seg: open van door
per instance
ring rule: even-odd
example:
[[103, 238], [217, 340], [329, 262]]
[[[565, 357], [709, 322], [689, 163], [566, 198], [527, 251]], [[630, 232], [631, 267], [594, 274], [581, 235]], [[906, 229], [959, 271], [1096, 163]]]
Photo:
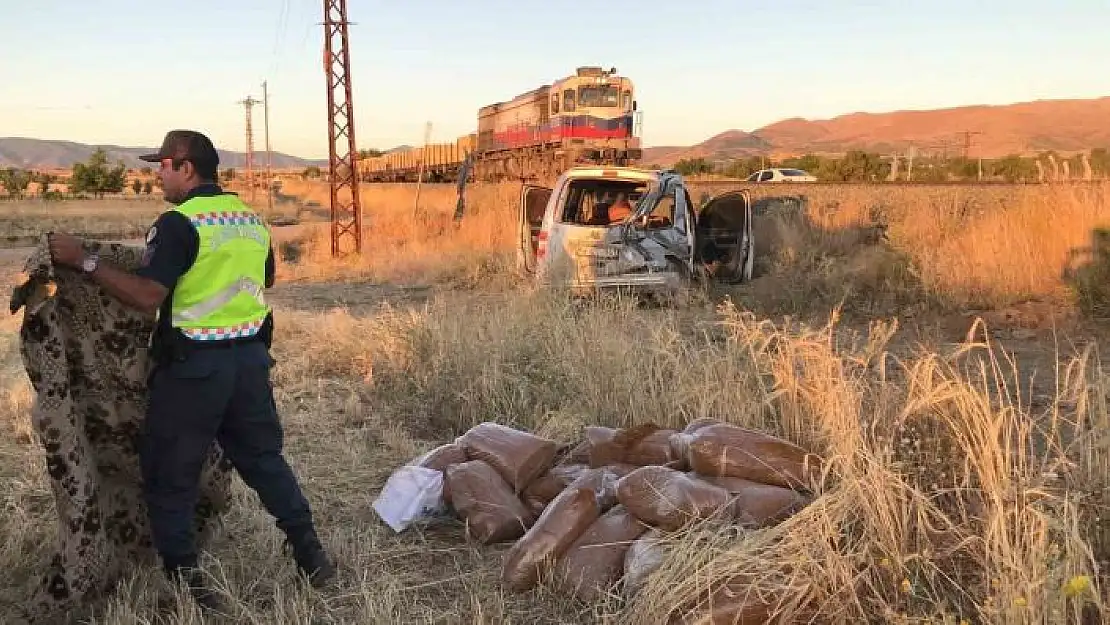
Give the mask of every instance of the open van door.
[[545, 211], [552, 192], [551, 188], [525, 184], [521, 192], [518, 221], [519, 242], [518, 257], [518, 265], [525, 273], [534, 274], [536, 270], [540, 235]]
[[710, 199], [703, 207], [698, 217], [695, 254], [697, 261], [703, 263], [714, 278], [727, 283], [745, 282], [751, 279], [754, 266], [754, 243], [752, 231], [752, 205], [750, 193], [747, 189], [723, 193]]
[[698, 242], [700, 238], [696, 225], [698, 221], [695, 205], [686, 188], [682, 186], [675, 195], [675, 213], [674, 226], [678, 232], [684, 235], [688, 253], [685, 268], [688, 276], [693, 276], [695, 266], [697, 262], [696, 253]]

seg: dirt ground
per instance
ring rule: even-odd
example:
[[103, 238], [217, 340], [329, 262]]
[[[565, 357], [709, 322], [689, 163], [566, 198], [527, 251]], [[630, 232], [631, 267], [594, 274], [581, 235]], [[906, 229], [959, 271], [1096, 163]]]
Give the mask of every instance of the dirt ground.
[[[460, 290], [438, 285], [406, 285], [350, 280], [325, 282], [279, 282], [266, 296], [275, 308], [281, 367], [295, 368], [304, 379], [276, 381], [280, 406], [288, 428], [288, 452], [298, 471], [314, 477], [305, 486], [318, 505], [318, 516], [348, 581], [338, 590], [317, 596], [289, 588], [285, 564], [266, 517], [240, 483], [236, 487], [240, 502], [216, 548], [244, 612], [264, 619], [280, 617], [279, 609], [297, 612], [283, 615], [291, 622], [552, 623], [606, 622], [593, 612], [545, 589], [534, 595], [509, 595], [498, 588], [499, 561], [507, 546], [479, 547], [464, 542], [459, 524], [396, 535], [382, 525], [369, 505], [393, 470], [419, 452], [415, 444], [431, 444], [418, 424], [395, 420], [392, 406], [376, 405], [364, 392], [337, 384], [326, 375], [311, 379], [314, 368], [296, 363], [298, 346], [284, 337], [304, 335], [303, 327], [336, 310], [354, 318], [355, 322], [438, 305], [473, 311], [472, 302], [509, 303], [518, 293], [500, 290]], [[978, 316], [982, 318], [999, 355], [1012, 357], [1030, 406], [1042, 406], [1055, 395], [1057, 359], [1105, 337], [1104, 329], [1044, 303], [1028, 302], [992, 311], [964, 310], [945, 314], [909, 313], [896, 317], [898, 328], [889, 344], [893, 356], [908, 355], [919, 347], [950, 354], [967, 340]], [[715, 307], [727, 299], [740, 303], [758, 298], [774, 285], [760, 279], [749, 285], [717, 289], [679, 311], [693, 333], [716, 321]], [[125, 592], [115, 611], [121, 617], [103, 622], [144, 623], [144, 585]], [[29, 249], [0, 250], [0, 278], [11, 284]], [[847, 315], [838, 325], [837, 340], [847, 341], [868, 330], [871, 320]], [[360, 334], [358, 326], [339, 326], [333, 341], [373, 345], [377, 336]], [[36, 447], [25, 443], [0, 450], [25, 459], [12, 467], [39, 461]], [[653, 317], [668, 312], [645, 306], [633, 322], [650, 328]], [[278, 228], [278, 241], [295, 238], [302, 227]], [[44, 494], [29, 486], [27, 491], [42, 500]], [[320, 367], [342, 366], [323, 362]]]

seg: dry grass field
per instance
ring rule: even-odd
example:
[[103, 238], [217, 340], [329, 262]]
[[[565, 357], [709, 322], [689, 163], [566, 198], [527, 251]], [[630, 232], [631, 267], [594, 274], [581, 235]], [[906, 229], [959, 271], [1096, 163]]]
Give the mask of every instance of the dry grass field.
[[0, 202], [0, 247], [10, 247], [32, 245], [41, 234], [48, 231], [79, 233], [98, 239], [125, 239], [143, 236], [156, 217], [165, 210], [166, 204], [160, 200], [143, 198], [127, 200], [91, 200], [45, 201], [32, 199]]
[[[0, 201], [0, 249], [33, 245], [41, 234], [48, 231], [66, 232], [103, 240], [126, 240], [143, 236], [156, 218], [169, 207], [159, 196], [154, 197], [68, 200], [46, 201], [35, 198], [11, 201]], [[297, 203], [279, 202], [272, 213], [271, 218], [291, 218], [300, 217], [307, 220], [317, 218], [318, 214], [299, 212]], [[265, 198], [259, 193], [254, 202], [257, 209], [266, 211]]]
[[[236, 482], [238, 500], [207, 564], [238, 613], [228, 623], [660, 623], [723, 585], [746, 584], [783, 603], [786, 617], [817, 613], [818, 623], [1091, 624], [1110, 620], [1110, 377], [1099, 357], [1104, 264], [1081, 253], [1098, 228], [1110, 224], [1110, 188], [1096, 187], [845, 189], [808, 194], [807, 203], [773, 202], [758, 214], [758, 278], [746, 286], [712, 289], [682, 308], [643, 308], [621, 300], [577, 303], [527, 288], [512, 274], [516, 186], [473, 187], [463, 224], [453, 226], [454, 190], [427, 185], [420, 215], [414, 217], [412, 188], [364, 187], [367, 252], [360, 258], [330, 260], [327, 228], [299, 227], [279, 235], [284, 256], [273, 298], [278, 314], [275, 386], [291, 459], [317, 511], [324, 538], [342, 565], [338, 585], [317, 593], [295, 585], [276, 530], [249, 490]], [[526, 594], [510, 594], [497, 581], [504, 547], [468, 544], [458, 523], [392, 534], [369, 506], [393, 468], [483, 420], [494, 420], [566, 441], [578, 439], [585, 424], [681, 426], [698, 417], [714, 417], [780, 434], [830, 459], [815, 503], [777, 527], [747, 533], [705, 525], [668, 536], [666, 562], [639, 593], [585, 606], [550, 584]], [[0, 568], [13, 583], [0, 587], [0, 622], [31, 588], [55, 532], [46, 473], [28, 421], [31, 394], [18, 356], [18, 316], [0, 320]], [[200, 623], [200, 615], [185, 607], [157, 621], [158, 573], [141, 569], [108, 598], [96, 623]], [[306, 183], [284, 192], [326, 204], [326, 187]], [[889, 241], [875, 236], [882, 223]]]

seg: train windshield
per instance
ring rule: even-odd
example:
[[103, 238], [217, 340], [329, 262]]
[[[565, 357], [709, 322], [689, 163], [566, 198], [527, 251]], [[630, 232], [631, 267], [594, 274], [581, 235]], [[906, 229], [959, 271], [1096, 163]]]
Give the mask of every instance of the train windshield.
[[618, 87], [605, 85], [579, 86], [579, 98], [578, 105], [584, 107], [617, 107], [620, 103], [620, 92]]

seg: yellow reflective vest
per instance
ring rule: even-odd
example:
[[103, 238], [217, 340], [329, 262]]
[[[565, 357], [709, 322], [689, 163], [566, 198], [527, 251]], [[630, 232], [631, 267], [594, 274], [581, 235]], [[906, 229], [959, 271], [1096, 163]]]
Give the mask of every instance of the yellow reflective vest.
[[174, 290], [171, 308], [171, 325], [193, 340], [214, 341], [253, 336], [259, 331], [270, 310], [264, 299], [266, 261], [270, 250], [270, 234], [261, 218], [235, 195], [225, 195], [192, 198], [174, 209], [190, 220], [199, 235], [199, 247], [195, 263], [179, 280]]

